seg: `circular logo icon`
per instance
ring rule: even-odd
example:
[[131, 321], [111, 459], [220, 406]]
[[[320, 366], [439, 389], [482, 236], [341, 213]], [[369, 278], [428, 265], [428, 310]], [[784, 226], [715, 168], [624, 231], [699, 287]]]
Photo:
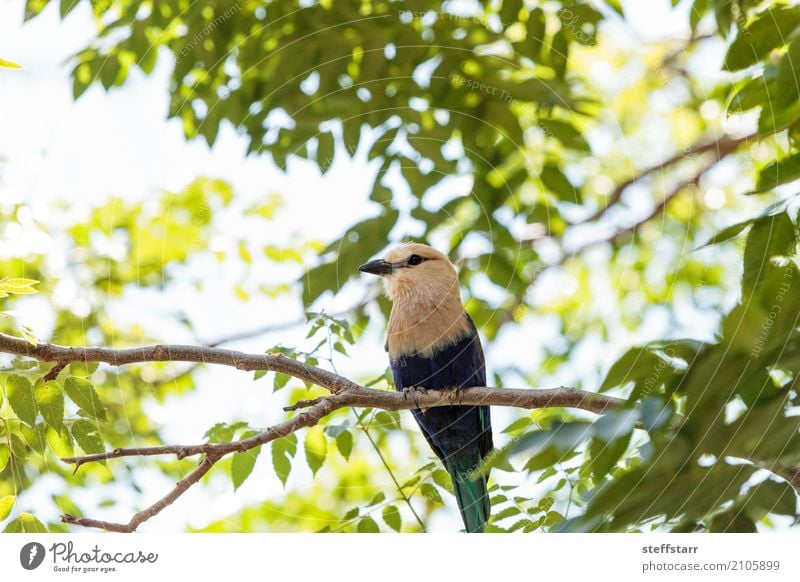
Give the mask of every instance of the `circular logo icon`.
[[43, 545], [37, 542], [30, 542], [23, 546], [20, 552], [20, 562], [23, 568], [27, 570], [33, 570], [40, 566], [45, 557], [45, 549]]

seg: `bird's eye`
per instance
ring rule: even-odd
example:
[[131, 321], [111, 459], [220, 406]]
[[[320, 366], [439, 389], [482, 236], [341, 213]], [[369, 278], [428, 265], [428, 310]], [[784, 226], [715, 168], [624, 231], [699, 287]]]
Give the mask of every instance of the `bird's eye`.
[[414, 254], [408, 258], [407, 263], [410, 266], [415, 266], [421, 264], [424, 260], [421, 256]]

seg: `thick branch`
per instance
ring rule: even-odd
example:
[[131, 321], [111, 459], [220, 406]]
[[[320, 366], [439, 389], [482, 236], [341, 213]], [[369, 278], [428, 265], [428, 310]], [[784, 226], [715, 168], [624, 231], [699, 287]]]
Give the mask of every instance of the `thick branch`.
[[410, 396], [400, 392], [393, 392], [364, 388], [346, 392], [336, 397], [343, 406], [349, 406], [379, 408], [385, 410], [400, 410], [455, 405], [478, 405], [505, 406], [529, 409], [556, 407], [576, 408], [596, 413], [600, 413], [625, 403], [624, 399], [580, 390], [568, 387], [563, 387], [548, 389], [524, 389], [481, 387], [472, 387], [456, 390], [429, 390], [419, 389]]
[[259, 370], [281, 372], [326, 388], [335, 393], [359, 386], [348, 379], [319, 368], [302, 363], [280, 354], [253, 354], [227, 349], [185, 345], [154, 345], [135, 348], [118, 349], [102, 347], [69, 347], [48, 343], [40, 343], [35, 346], [23, 339], [0, 333], [0, 352], [29, 357], [45, 362], [52, 362], [58, 366], [74, 362], [99, 362], [117, 366], [158, 361], [203, 363], [229, 366], [246, 371]]
[[332, 396], [325, 396], [312, 400], [303, 400], [284, 408], [285, 412], [309, 408], [308, 411], [245, 440], [225, 443], [208, 443], [188, 445], [163, 445], [150, 447], [120, 448], [102, 453], [62, 458], [63, 462], [76, 465], [76, 469], [86, 463], [133, 456], [175, 455], [179, 459], [202, 454], [220, 457], [233, 452], [242, 452], [316, 423], [332, 411], [346, 407], [367, 407], [393, 411], [455, 405], [478, 405], [507, 406], [528, 409], [555, 407], [574, 408], [599, 413], [625, 404], [625, 399], [564, 387], [545, 389], [506, 389], [487, 387], [474, 387], [457, 390], [438, 390], [420, 391], [410, 398], [402, 393], [376, 390], [360, 387]]

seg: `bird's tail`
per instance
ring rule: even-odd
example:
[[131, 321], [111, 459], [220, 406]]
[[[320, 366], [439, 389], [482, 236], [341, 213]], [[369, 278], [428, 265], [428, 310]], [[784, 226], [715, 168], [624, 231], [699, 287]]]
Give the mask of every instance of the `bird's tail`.
[[487, 475], [471, 476], [481, 461], [479, 449], [469, 451], [461, 451], [455, 455], [450, 456], [445, 462], [446, 468], [451, 477], [457, 502], [466, 528], [467, 533], [478, 533], [483, 532], [490, 515], [490, 504], [487, 486]]

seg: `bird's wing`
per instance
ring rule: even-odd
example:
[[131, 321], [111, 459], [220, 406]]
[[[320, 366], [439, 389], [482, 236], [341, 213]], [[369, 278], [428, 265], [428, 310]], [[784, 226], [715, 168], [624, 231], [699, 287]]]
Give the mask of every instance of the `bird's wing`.
[[[479, 407], [480, 434], [479, 443], [482, 457], [486, 457], [493, 448], [493, 443], [491, 421], [490, 410], [488, 406]], [[486, 374], [485, 358], [479, 335], [476, 327], [471, 317], [467, 314], [468, 323], [474, 335], [475, 339], [473, 343], [473, 361], [475, 368], [478, 372], [475, 377], [480, 381], [480, 385], [487, 386]]]

